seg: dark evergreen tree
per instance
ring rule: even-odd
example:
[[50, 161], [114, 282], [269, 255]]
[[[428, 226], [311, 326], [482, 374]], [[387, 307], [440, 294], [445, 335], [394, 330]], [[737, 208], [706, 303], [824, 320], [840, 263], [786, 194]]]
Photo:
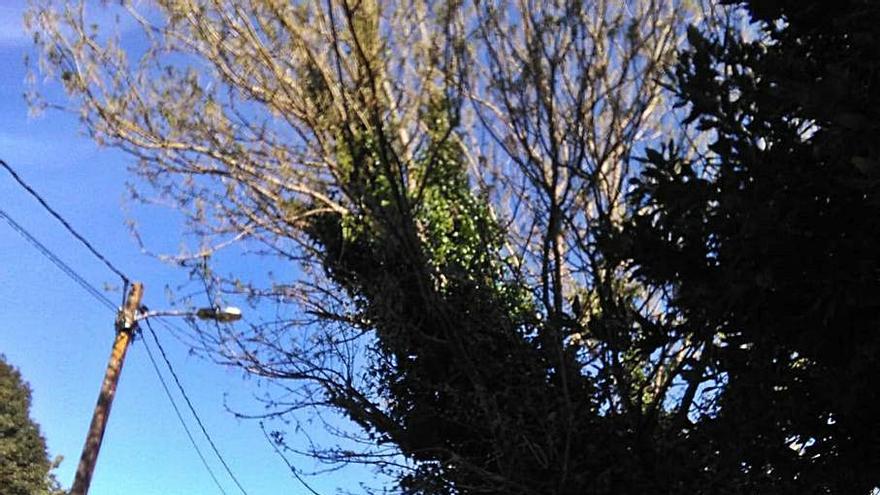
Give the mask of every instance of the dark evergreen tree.
[[674, 144], [647, 152], [646, 166], [630, 197], [633, 217], [616, 241], [609, 244], [609, 254], [630, 259], [639, 278], [669, 291], [666, 335], [677, 335], [706, 345], [690, 385], [718, 392], [697, 394], [679, 440], [704, 459], [693, 473], [705, 472], [702, 493], [868, 493], [880, 483], [880, 249], [880, 126], [880, 4], [867, 0], [819, 1], [757, 0], [733, 3], [747, 8], [753, 24], [742, 33], [732, 29], [715, 34], [693, 28], [688, 32], [691, 48], [682, 54], [672, 79], [682, 103], [690, 106], [687, 121], [711, 136], [711, 144], [701, 158], [687, 159]]
[[54, 477], [50, 474], [54, 464], [48, 459], [45, 441], [40, 432], [39, 426], [29, 417], [31, 401], [31, 392], [27, 383], [23, 381], [18, 370], [7, 363], [4, 356], [0, 355], [0, 495], [36, 495], [58, 493]]

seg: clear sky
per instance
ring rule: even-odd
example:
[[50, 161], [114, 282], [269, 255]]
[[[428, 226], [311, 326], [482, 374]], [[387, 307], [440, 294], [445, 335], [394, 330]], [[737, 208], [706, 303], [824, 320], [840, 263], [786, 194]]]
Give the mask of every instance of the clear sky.
[[[154, 309], [167, 306], [163, 287], [184, 282], [184, 274], [141, 253], [124, 223], [129, 218], [137, 219], [151, 248], [176, 250], [181, 232], [169, 214], [134, 208], [126, 198], [125, 182], [135, 180], [125, 170], [131, 158], [117, 151], [98, 147], [80, 131], [74, 116], [53, 112], [31, 119], [22, 95], [26, 88], [24, 58], [33, 49], [20, 24], [26, 0], [0, 1], [0, 157], [18, 170], [20, 174], [75, 226], [131, 278], [145, 282], [145, 304]], [[4, 222], [0, 221], [0, 352], [20, 370], [33, 389], [32, 417], [40, 424], [51, 454], [65, 457], [56, 474], [65, 487], [70, 487], [113, 339], [113, 313], [103, 307], [28, 244]], [[91, 495], [220, 494], [189, 443], [149, 363], [141, 342], [135, 342], [129, 351], [90, 491]], [[243, 380], [240, 371], [225, 369], [188, 353], [186, 346], [167, 334], [162, 338], [170, 357], [213, 438], [249, 494], [305, 493], [267, 442], [255, 422], [238, 420], [224, 408], [224, 401], [244, 411], [257, 407], [249, 397], [258, 391], [254, 380]], [[0, 206], [95, 286], [117, 285], [118, 279], [77, 242], [3, 171], [0, 169]], [[335, 493], [338, 488], [355, 489], [361, 480], [375, 486], [376, 482], [368, 471], [352, 469], [306, 478], [322, 494]], [[190, 416], [186, 419], [227, 494], [240, 493], [214, 457]], [[305, 470], [318, 468], [308, 459], [293, 459]], [[122, 297], [116, 292], [107, 294], [115, 301]]]

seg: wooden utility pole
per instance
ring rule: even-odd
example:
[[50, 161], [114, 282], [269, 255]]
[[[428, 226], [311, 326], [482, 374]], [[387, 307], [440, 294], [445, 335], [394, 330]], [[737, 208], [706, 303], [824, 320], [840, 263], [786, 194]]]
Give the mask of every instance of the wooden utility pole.
[[143, 294], [143, 284], [136, 282], [131, 285], [124, 305], [117, 315], [116, 324], [116, 336], [91, 423], [71, 490], [69, 495], [86, 495], [88, 491], [102, 441], [125, 356], [137, 324], [137, 315], [140, 307]]

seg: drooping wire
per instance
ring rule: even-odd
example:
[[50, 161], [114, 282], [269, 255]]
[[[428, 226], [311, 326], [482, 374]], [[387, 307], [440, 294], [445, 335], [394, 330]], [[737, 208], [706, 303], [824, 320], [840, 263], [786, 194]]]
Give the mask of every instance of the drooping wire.
[[[69, 277], [102, 304], [115, 313], [118, 309], [105, 295], [87, 281], [18, 223], [7, 214], [4, 210], [0, 209], [0, 215], [12, 228]], [[166, 393], [189, 439], [209, 474], [222, 493], [226, 495], [225, 491], [208, 464], [184, 421], [180, 412], [159, 370], [147, 341], [143, 340], [149, 358]]]
[[287, 458], [268, 434], [262, 421], [259, 424], [264, 436], [275, 452], [283, 461], [300, 484], [304, 486], [308, 491], [314, 495], [319, 495], [321, 494], [314, 489], [305, 481], [296, 468]]
[[[296, 480], [308, 491], [314, 495], [321, 495], [302, 477], [297, 469], [284, 454], [271, 438], [265, 428], [264, 423], [260, 420], [259, 425], [265, 437], [272, 447], [274, 451], [282, 460], [286, 465]], [[207, 261], [207, 257], [203, 257], [201, 265], [201, 279], [207, 296], [209, 300], [209, 304], [213, 307], [216, 303], [215, 294], [213, 288], [213, 277], [209, 283], [210, 276]], [[214, 319], [214, 324], [220, 332], [219, 323]]]
[[178, 376], [170, 362], [164, 349], [148, 319], [145, 321], [150, 334], [160, 353], [179, 391], [183, 397], [190, 411], [215, 454], [231, 479], [232, 479], [243, 495], [247, 495], [247, 491], [243, 487], [220, 452], [212, 438], [205, 427], [200, 417], [195, 409]]
[[115, 313], [117, 309], [116, 305], [105, 295], [86, 280], [25, 229], [24, 227], [10, 217], [4, 210], [0, 209], [0, 216], [20, 235], [31, 244], [45, 257], [58, 267], [63, 272], [99, 302]]
[[226, 495], [226, 492], [214, 473], [197, 444], [178, 407], [170, 391], [155, 359], [148, 342], [145, 338], [143, 341], [148, 357], [165, 393], [171, 404], [174, 411], [190, 442], [208, 473], [220, 492]]
[[[0, 216], [18, 233], [42, 254], [103, 305], [115, 313], [119, 310], [112, 301], [69, 266], [4, 211], [0, 208]], [[0, 165], [32, 196], [82, 244], [109, 269], [121, 278], [124, 284], [123, 297], [125, 299], [130, 279], [94, 247], [87, 239], [77, 232], [67, 220], [47, 203], [45, 199], [23, 180], [7, 162], [0, 158]], [[194, 417], [217, 457], [230, 477], [235, 483], [243, 495], [247, 493], [222, 456], [203, 424], [171, 364], [165, 351], [147, 319], [147, 325], [168, 369]], [[166, 393], [194, 448], [211, 477], [222, 493], [226, 494], [194, 440], [160, 372], [146, 340], [144, 341], [149, 358]]]
[[44, 198], [22, 179], [8, 163], [0, 158], [0, 165], [10, 173], [17, 183], [21, 186], [32, 196], [55, 218], [65, 227], [67, 231], [71, 234], [112, 271], [121, 278], [126, 287], [130, 284], [130, 279], [104, 256], [86, 239], [73, 228], [70, 223], [66, 220], [54, 209], [48, 204]]

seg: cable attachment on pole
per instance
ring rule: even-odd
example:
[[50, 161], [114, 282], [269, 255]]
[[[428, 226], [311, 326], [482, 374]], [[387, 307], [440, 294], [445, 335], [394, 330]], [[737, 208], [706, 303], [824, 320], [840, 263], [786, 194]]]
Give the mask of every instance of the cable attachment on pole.
[[137, 314], [140, 307], [140, 303], [143, 293], [143, 283], [136, 282], [131, 284], [126, 302], [122, 308], [118, 311], [116, 322], [116, 328], [117, 332], [125, 331], [130, 332], [137, 326]]

